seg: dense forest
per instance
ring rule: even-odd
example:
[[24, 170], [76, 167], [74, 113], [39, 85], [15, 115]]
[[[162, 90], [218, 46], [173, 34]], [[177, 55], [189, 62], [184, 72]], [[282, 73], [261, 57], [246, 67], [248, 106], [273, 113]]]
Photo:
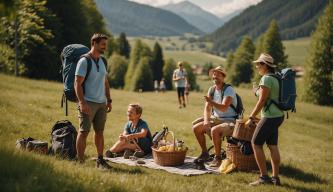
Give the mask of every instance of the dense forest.
[[261, 35], [268, 27], [270, 23], [273, 19], [276, 20], [280, 28], [281, 38], [284, 39], [292, 39], [300, 37], [309, 36], [314, 29], [317, 21], [323, 10], [330, 0], [305, 0], [307, 1], [299, 0], [264, 0], [260, 3], [252, 6], [243, 11], [241, 14], [235, 17], [213, 33], [204, 38], [214, 42], [213, 51], [218, 53], [222, 52], [226, 52], [239, 46], [240, 43], [244, 35], [247, 35], [254, 39]]

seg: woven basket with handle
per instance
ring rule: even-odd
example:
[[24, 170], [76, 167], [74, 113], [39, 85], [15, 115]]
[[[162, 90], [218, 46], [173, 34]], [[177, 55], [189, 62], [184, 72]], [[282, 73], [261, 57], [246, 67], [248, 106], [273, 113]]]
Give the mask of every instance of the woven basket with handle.
[[187, 149], [183, 151], [177, 151], [175, 150], [176, 148], [175, 138], [173, 132], [169, 131], [165, 136], [165, 140], [166, 139], [168, 134], [170, 134], [172, 135], [172, 139], [171, 143], [173, 144], [173, 151], [160, 151], [156, 148], [153, 148], [152, 146], [152, 151], [154, 162], [159, 165], [164, 166], [176, 166], [181, 165], [184, 163], [186, 155]]

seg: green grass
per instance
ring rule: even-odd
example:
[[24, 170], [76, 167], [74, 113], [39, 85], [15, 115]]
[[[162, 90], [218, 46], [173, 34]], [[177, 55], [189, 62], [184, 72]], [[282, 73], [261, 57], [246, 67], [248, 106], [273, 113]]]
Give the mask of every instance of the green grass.
[[[50, 129], [57, 120], [68, 119], [77, 126], [78, 122], [74, 104], [70, 103], [69, 116], [65, 117], [64, 112], [60, 107], [60, 98], [62, 90], [62, 85], [58, 83], [17, 78], [0, 74], [0, 179], [1, 191], [201, 191], [331, 191], [333, 187], [332, 145], [333, 131], [333, 108], [316, 106], [304, 103], [297, 103], [297, 114], [291, 114], [280, 129], [279, 143], [282, 158], [281, 173], [282, 187], [262, 186], [255, 188], [249, 188], [247, 184], [257, 178], [257, 173], [247, 173], [237, 172], [227, 175], [207, 175], [186, 177], [168, 173], [164, 171], [155, 170], [139, 167], [130, 167], [123, 165], [112, 164], [113, 168], [110, 172], [102, 172], [96, 169], [93, 161], [88, 161], [83, 165], [51, 157], [15, 150], [15, 143], [16, 139], [30, 136], [41, 140], [50, 141]], [[177, 137], [183, 139], [189, 148], [188, 155], [194, 156], [199, 154], [199, 148], [191, 129], [191, 121], [202, 115], [203, 107], [203, 93], [190, 93], [190, 106], [181, 110], [177, 108], [176, 92], [156, 93], [136, 93], [117, 90], [112, 90], [113, 108], [107, 119], [105, 133], [105, 146], [108, 147], [115, 142], [126, 121], [126, 113], [127, 105], [132, 102], [140, 102], [143, 106], [143, 117], [148, 123], [153, 132], [162, 129], [162, 123], [167, 124]], [[249, 90], [243, 89], [236, 89], [242, 97], [248, 115], [256, 100]], [[93, 141], [93, 134], [89, 134], [86, 154], [88, 158], [94, 157], [96, 153]]]
[[291, 65], [294, 66], [304, 66], [309, 53], [311, 38], [307, 37], [309, 38], [300, 38], [295, 40], [291, 40], [283, 41], [283, 43], [285, 47], [285, 52], [288, 56], [288, 60]]

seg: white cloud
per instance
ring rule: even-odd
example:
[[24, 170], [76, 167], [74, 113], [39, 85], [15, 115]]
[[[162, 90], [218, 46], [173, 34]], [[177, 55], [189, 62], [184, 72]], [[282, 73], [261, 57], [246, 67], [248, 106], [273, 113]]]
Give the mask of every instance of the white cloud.
[[206, 9], [217, 15], [223, 17], [221, 16], [227, 15], [241, 9], [244, 9], [250, 6], [258, 3], [262, 1], [263, 0], [233, 0], [229, 2], [228, 2], [218, 5], [211, 5], [210, 7], [206, 7]]
[[177, 3], [182, 1], [184, 0], [130, 0], [132, 1], [143, 4], [145, 4], [153, 6], [160, 6], [172, 3]]

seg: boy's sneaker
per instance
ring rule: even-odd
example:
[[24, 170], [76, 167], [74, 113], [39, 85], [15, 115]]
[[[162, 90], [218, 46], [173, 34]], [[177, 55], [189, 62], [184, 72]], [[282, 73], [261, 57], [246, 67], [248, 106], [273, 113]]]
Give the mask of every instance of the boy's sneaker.
[[269, 176], [265, 175], [266, 176], [260, 176], [259, 179], [249, 184], [251, 186], [256, 186], [266, 184], [273, 184], [272, 181], [272, 180]]
[[134, 152], [130, 150], [126, 149], [128, 150], [125, 150], [123, 155], [124, 159], [129, 159], [130, 156], [133, 156]]
[[195, 160], [194, 158], [194, 163], [198, 163], [200, 159], [201, 160], [205, 162], [208, 160], [209, 160], [210, 157], [208, 152], [202, 152], [199, 157], [198, 156]]
[[96, 167], [102, 170], [107, 170], [111, 169], [111, 166], [103, 159], [97, 159], [96, 162]]
[[277, 186], [281, 186], [280, 178], [278, 177], [272, 177], [271, 180], [273, 184], [273, 185]]
[[134, 156], [138, 158], [143, 158], [145, 155], [146, 154], [142, 151], [135, 151], [133, 155]]

